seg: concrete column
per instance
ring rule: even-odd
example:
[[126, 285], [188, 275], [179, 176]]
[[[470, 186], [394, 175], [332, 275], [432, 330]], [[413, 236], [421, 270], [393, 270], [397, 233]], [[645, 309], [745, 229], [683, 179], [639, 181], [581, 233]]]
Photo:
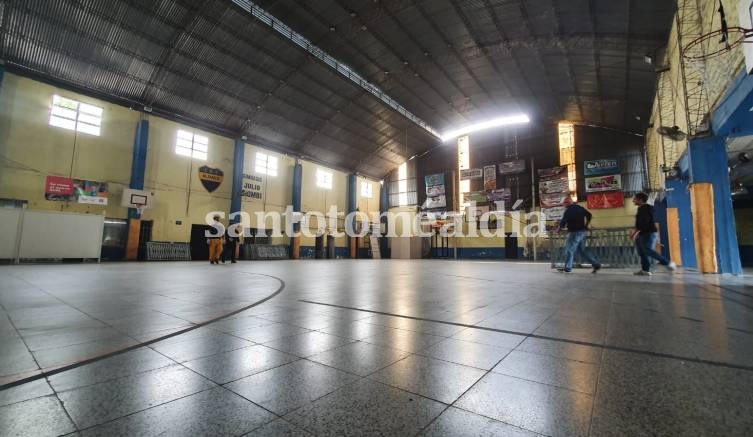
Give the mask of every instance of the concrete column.
[[[234, 154], [233, 171], [231, 197], [230, 214], [240, 212], [242, 207], [242, 195], [243, 177], [245, 153], [245, 141], [242, 139], [236, 139], [234, 143]], [[232, 223], [237, 223], [241, 221], [241, 217], [237, 216], [229, 222]]]
[[[357, 207], [357, 175], [353, 174], [348, 175], [347, 198], [347, 210], [346, 215], [355, 212]], [[357, 258], [357, 237], [346, 236], [351, 260]], [[353, 221], [349, 229], [346, 229], [346, 234], [355, 235], [355, 221]]]
[[[132, 189], [144, 190], [144, 185], [148, 147], [149, 122], [145, 119], [142, 119], [137, 122], [133, 149], [131, 175], [129, 187]], [[129, 222], [128, 237], [126, 247], [126, 260], [137, 260], [140, 234], [140, 230], [141, 214], [134, 208], [129, 208], [128, 214]]]
[[380, 252], [381, 258], [387, 258], [388, 244], [389, 239], [385, 236], [388, 231], [388, 222], [386, 216], [384, 215], [389, 209], [389, 193], [388, 184], [384, 183], [380, 189], [380, 220], [383, 233], [381, 238], [379, 239], [380, 245]]
[[699, 269], [705, 273], [723, 273], [742, 274], [731, 193], [725, 137], [717, 136], [689, 140], [688, 151], [690, 170], [690, 193], [696, 251]]
[[[302, 166], [297, 160], [293, 170], [292, 200], [293, 211], [297, 213], [301, 213], [302, 182]], [[291, 238], [291, 244], [290, 253], [292, 259], [300, 259], [300, 223], [294, 223], [293, 228], [294, 234]]]

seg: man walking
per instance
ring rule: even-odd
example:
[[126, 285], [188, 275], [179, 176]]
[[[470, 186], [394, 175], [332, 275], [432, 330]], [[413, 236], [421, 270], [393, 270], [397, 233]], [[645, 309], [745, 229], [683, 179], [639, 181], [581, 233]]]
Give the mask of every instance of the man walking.
[[210, 264], [218, 264], [223, 248], [223, 244], [225, 229], [220, 220], [220, 216], [213, 216], [212, 232], [207, 231], [205, 234], [207, 238], [207, 243], [209, 247], [209, 258]]
[[654, 217], [654, 207], [647, 203], [649, 196], [645, 193], [637, 193], [633, 198], [633, 202], [638, 208], [635, 221], [635, 228], [630, 237], [634, 239], [636, 248], [641, 260], [641, 270], [635, 273], [635, 275], [644, 276], [652, 276], [650, 269], [651, 265], [650, 257], [656, 259], [670, 271], [676, 270], [676, 264], [654, 250], [658, 239], [658, 226]]
[[568, 228], [568, 235], [565, 246], [566, 258], [565, 268], [558, 270], [564, 273], [572, 273], [573, 262], [576, 251], [593, 266], [592, 274], [598, 272], [601, 268], [601, 263], [592, 256], [587, 250], [585, 246], [585, 241], [588, 234], [588, 229], [593, 215], [587, 210], [568, 198], [565, 203], [567, 207], [560, 222], [560, 229]]

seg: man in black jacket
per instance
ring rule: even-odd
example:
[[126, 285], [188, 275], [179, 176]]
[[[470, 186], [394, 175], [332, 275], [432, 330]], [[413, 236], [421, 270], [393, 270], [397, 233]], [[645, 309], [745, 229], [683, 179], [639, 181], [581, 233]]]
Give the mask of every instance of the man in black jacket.
[[647, 203], [648, 199], [648, 195], [644, 193], [637, 193], [633, 198], [633, 203], [638, 206], [635, 223], [635, 228], [631, 236], [634, 240], [637, 251], [641, 259], [641, 270], [635, 273], [635, 275], [644, 276], [652, 276], [650, 269], [651, 265], [650, 257], [656, 259], [670, 271], [676, 270], [676, 264], [654, 250], [658, 239], [658, 229], [654, 215], [654, 207]]
[[564, 273], [571, 273], [572, 271], [574, 256], [576, 251], [580, 253], [582, 257], [592, 264], [593, 269], [592, 274], [601, 269], [601, 264], [587, 250], [585, 246], [585, 241], [588, 234], [588, 229], [593, 215], [587, 210], [568, 198], [566, 202], [567, 207], [560, 222], [560, 229], [568, 228], [568, 236], [565, 245], [566, 261], [564, 269], [559, 270]]

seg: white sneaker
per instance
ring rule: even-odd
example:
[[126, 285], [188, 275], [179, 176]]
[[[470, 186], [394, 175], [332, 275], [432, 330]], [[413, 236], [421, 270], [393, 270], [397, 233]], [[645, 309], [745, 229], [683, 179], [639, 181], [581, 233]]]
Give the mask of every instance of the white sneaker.
[[677, 266], [675, 262], [671, 262], [666, 266], [667, 270], [671, 272], [676, 270], [677, 268]]
[[652, 273], [649, 271], [640, 270], [640, 271], [635, 272], [634, 275], [639, 276], [652, 276]]

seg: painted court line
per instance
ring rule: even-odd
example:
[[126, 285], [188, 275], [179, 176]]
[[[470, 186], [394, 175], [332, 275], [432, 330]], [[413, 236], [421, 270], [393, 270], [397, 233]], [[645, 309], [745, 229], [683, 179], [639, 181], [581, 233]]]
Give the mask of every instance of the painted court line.
[[396, 317], [468, 328], [502, 333], [516, 335], [525, 337], [599, 348], [610, 350], [637, 354], [647, 356], [671, 359], [715, 366], [749, 371], [753, 371], [753, 366], [748, 366], [676, 355], [611, 345], [566, 339], [535, 334], [466, 324], [411, 316], [345, 306], [320, 302], [310, 301], [301, 299], [300, 302], [338, 308]]
[[263, 303], [273, 298], [282, 292], [285, 287], [285, 282], [281, 279], [274, 276], [258, 273], [251, 274], [269, 277], [278, 281], [280, 285], [276, 291], [263, 299], [252, 304], [226, 314], [175, 332], [150, 340], [143, 342], [115, 351], [100, 355], [50, 370], [40, 372], [34, 375], [11, 382], [0, 386], [0, 391], [14, 387], [70, 370], [105, 359], [125, 353], [161, 341], [186, 333], [240, 313]]

